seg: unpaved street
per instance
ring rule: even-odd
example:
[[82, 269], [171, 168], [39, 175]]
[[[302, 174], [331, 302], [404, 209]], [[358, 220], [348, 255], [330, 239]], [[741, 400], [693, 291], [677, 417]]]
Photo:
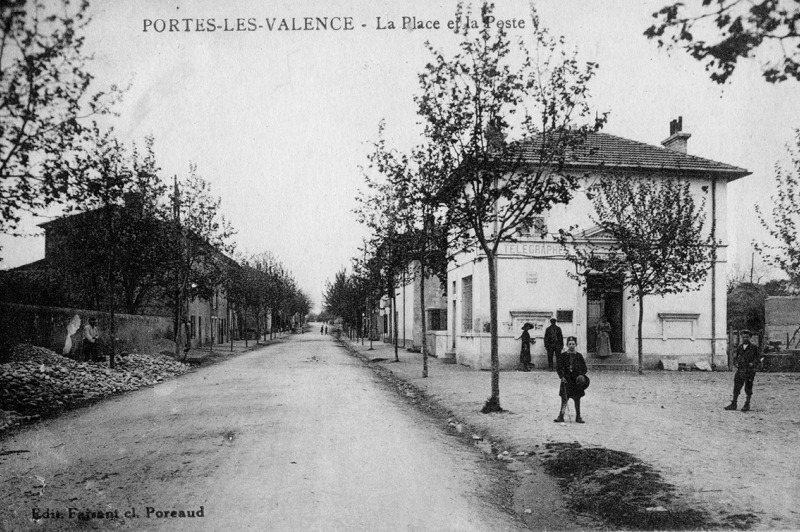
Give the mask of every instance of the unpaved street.
[[484, 496], [500, 479], [484, 462], [479, 452], [458, 444], [387, 389], [360, 362], [351, 357], [328, 336], [307, 333], [159, 385], [78, 410], [19, 432], [1, 443], [4, 453], [0, 458], [0, 530], [84, 530], [89, 529], [198, 530], [517, 530], [519, 523], [487, 502]]

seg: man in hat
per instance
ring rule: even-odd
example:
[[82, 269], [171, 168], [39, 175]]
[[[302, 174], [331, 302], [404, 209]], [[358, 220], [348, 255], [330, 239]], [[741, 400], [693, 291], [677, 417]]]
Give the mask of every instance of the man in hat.
[[746, 412], [750, 410], [750, 403], [757, 362], [759, 358], [759, 351], [757, 347], [750, 343], [751, 332], [747, 330], [741, 331], [742, 342], [737, 348], [734, 360], [734, 364], [737, 368], [734, 379], [733, 401], [724, 410], [736, 410], [738, 405], [737, 402], [742, 386], [744, 385], [746, 395], [746, 399], [741, 411]]
[[558, 357], [563, 349], [564, 344], [562, 330], [556, 325], [557, 321], [556, 319], [550, 319], [551, 324], [545, 331], [544, 341], [547, 354], [549, 372], [554, 370], [554, 359], [557, 364]]
[[522, 340], [520, 356], [520, 371], [530, 371], [532, 366], [531, 361], [531, 356], [530, 347], [531, 343], [535, 343], [535, 338], [532, 342], [528, 330], [533, 328], [533, 325], [529, 323], [525, 323], [522, 327], [522, 333], [514, 339], [520, 339]]

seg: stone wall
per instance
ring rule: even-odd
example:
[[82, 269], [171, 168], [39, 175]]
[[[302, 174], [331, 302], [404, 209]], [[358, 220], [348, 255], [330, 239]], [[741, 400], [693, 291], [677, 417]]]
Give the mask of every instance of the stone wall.
[[[28, 343], [46, 348], [75, 358], [79, 356], [82, 337], [82, 328], [90, 317], [96, 318], [101, 335], [101, 341], [107, 345], [111, 342], [111, 326], [110, 315], [102, 312], [76, 309], [0, 303], [0, 362], [6, 361], [11, 348], [18, 343]], [[173, 320], [166, 317], [118, 314], [114, 315], [116, 352], [136, 352], [140, 353], [157, 352], [165, 350], [174, 352]], [[71, 336], [68, 352], [64, 353], [67, 337], [68, 328], [77, 315], [80, 322], [77, 330]]]

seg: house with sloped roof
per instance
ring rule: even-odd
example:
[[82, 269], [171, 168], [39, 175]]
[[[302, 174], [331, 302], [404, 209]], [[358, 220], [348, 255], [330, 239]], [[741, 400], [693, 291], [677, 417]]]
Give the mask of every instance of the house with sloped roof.
[[[646, 177], [661, 179], [680, 178], [688, 180], [693, 196], [704, 199], [706, 219], [705, 229], [720, 243], [705, 280], [693, 291], [649, 299], [644, 309], [643, 346], [645, 367], [654, 368], [660, 359], [672, 359], [687, 363], [705, 361], [718, 365], [727, 365], [726, 340], [727, 187], [730, 182], [751, 174], [746, 169], [688, 154], [688, 134], [683, 131], [681, 119], [670, 122], [670, 136], [658, 147], [604, 133], [591, 133], [580, 149], [563, 161], [565, 171], [581, 175], [582, 186], [569, 204], [556, 206], [542, 215], [531, 228], [500, 247], [497, 261], [500, 368], [511, 369], [518, 365], [520, 348], [518, 337], [523, 324], [531, 323], [532, 357], [536, 368], [548, 367], [543, 334], [553, 318], [564, 335], [578, 337], [578, 350], [584, 354], [590, 367], [636, 370], [638, 308], [622, 287], [616, 290], [593, 290], [591, 277], [585, 287], [568, 275], [575, 267], [566, 260], [564, 249], [555, 239], [559, 229], [577, 226], [584, 230], [583, 237], [597, 236], [590, 217], [594, 209], [586, 190], [604, 173], [631, 179]], [[478, 369], [490, 369], [490, 320], [488, 266], [477, 251], [459, 253], [447, 275], [447, 351], [459, 363]], [[610, 326], [611, 356], [597, 356], [598, 324], [604, 319]], [[534, 140], [521, 143], [522, 155], [535, 161], [539, 144]]]
[[[1, 273], [0, 280], [0, 302], [77, 309], [94, 313], [108, 311], [108, 293], [98, 269], [95, 256], [85, 250], [98, 246], [102, 229], [98, 230], [108, 213], [118, 213], [130, 207], [115, 206], [98, 208], [63, 216], [38, 225], [44, 231], [45, 245], [44, 258]], [[175, 318], [174, 304], [163, 288], [165, 270], [150, 267], [149, 261], [164, 253], [171, 244], [165, 237], [174, 227], [171, 222], [152, 217], [144, 217], [137, 227], [143, 228], [145, 223], [151, 224], [146, 239], [140, 234], [129, 234], [116, 266], [119, 279], [114, 296], [115, 312], [120, 314], [154, 316]], [[181, 309], [184, 339], [192, 348], [226, 343], [234, 336], [240, 318], [229, 304], [225, 288], [217, 285], [203, 297], [185, 297]], [[221, 268], [239, 268], [238, 264], [196, 235], [189, 233], [184, 240], [184, 245], [203, 249], [208, 259]], [[150, 240], [153, 234], [164, 235], [162, 239]], [[202, 268], [205, 262], [199, 260], [196, 268]]]

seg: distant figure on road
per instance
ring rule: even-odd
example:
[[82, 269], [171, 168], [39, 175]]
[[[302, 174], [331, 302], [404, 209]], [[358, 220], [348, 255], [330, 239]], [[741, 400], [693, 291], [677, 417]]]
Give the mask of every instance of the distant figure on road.
[[321, 326], [320, 328], [320, 332], [321, 336], [323, 334], [324, 326]]
[[[533, 328], [533, 325], [529, 323], [525, 323], [522, 327], [522, 333], [514, 339], [522, 339], [520, 357], [520, 370], [528, 372], [531, 368], [531, 355], [530, 351], [531, 339], [528, 330]], [[532, 343], [536, 343], [534, 339]]]
[[750, 404], [756, 370], [756, 365], [759, 359], [759, 351], [757, 347], [750, 343], [751, 336], [751, 332], [747, 330], [741, 331], [742, 343], [737, 347], [734, 364], [737, 368], [734, 379], [733, 401], [724, 410], [736, 410], [738, 405], [738, 399], [742, 386], [744, 385], [746, 395], [746, 399], [741, 411], [746, 412], [750, 410]]
[[544, 342], [547, 353], [548, 367], [550, 372], [554, 370], [554, 360], [557, 364], [558, 357], [562, 352], [564, 344], [562, 330], [556, 325], [557, 321], [555, 318], [550, 320], [551, 325], [545, 330]]
[[597, 343], [597, 347], [596, 356], [599, 358], [606, 358], [611, 356], [612, 352], [611, 353], [610, 339], [611, 325], [606, 316], [604, 314], [596, 325]]
[[325, 334], [328, 334], [328, 327], [329, 326], [325, 325], [325, 331], [324, 329]]
[[584, 423], [580, 409], [580, 398], [585, 395], [585, 390], [589, 385], [589, 380], [586, 375], [587, 367], [583, 356], [576, 351], [577, 337], [571, 336], [567, 338], [567, 351], [559, 355], [557, 365], [557, 371], [561, 381], [559, 392], [561, 399], [560, 413], [554, 422], [564, 422], [564, 414], [567, 407], [568, 399], [572, 398], [575, 406], [576, 414], [575, 423]]
[[99, 338], [99, 331], [96, 325], [96, 318], [92, 317], [88, 321], [84, 327], [83, 332], [83, 356], [86, 361], [95, 361], [99, 356], [97, 342]]

